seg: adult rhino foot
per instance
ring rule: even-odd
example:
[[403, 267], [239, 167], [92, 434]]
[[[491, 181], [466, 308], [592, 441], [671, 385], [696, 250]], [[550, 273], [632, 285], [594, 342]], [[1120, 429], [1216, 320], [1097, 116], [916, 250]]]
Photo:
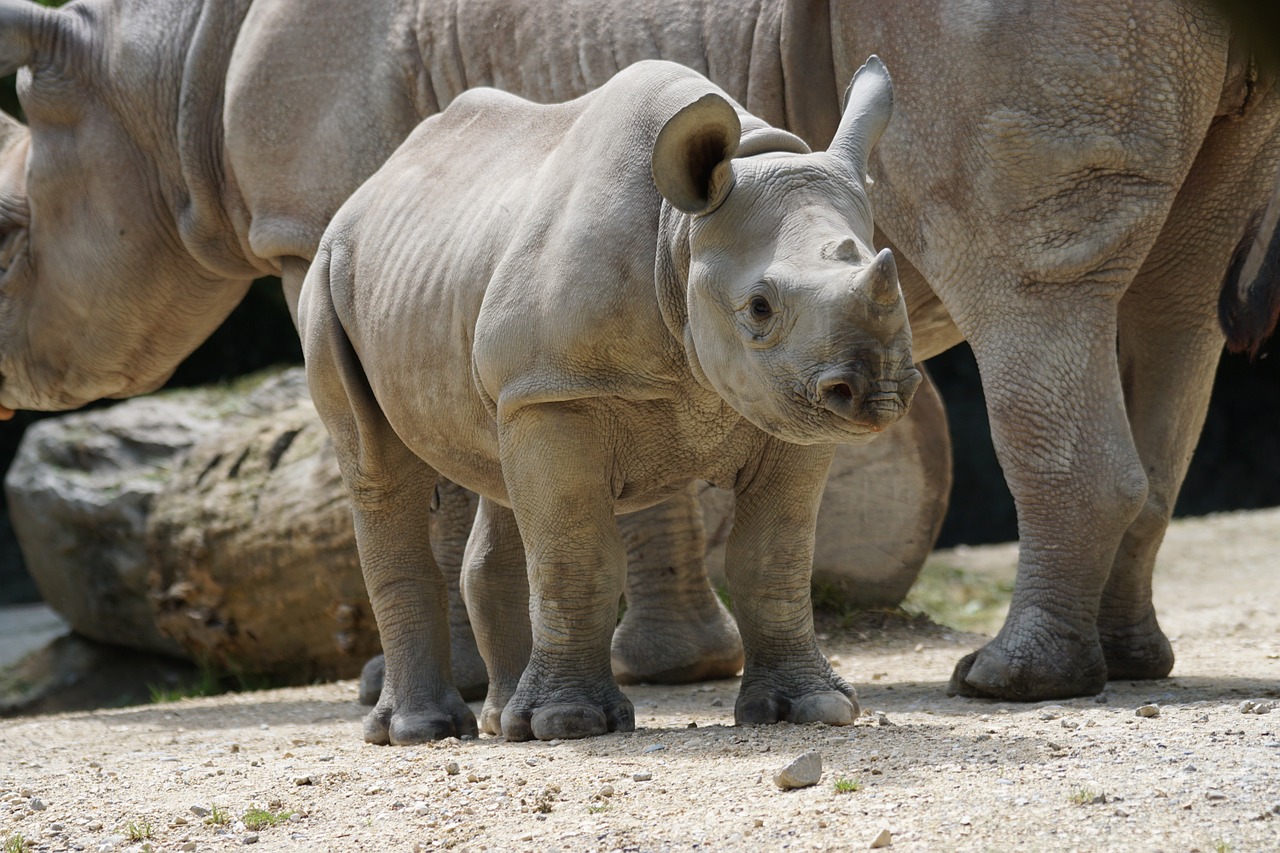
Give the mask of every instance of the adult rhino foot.
[[1093, 695], [1102, 691], [1107, 680], [1107, 667], [1100, 644], [1092, 637], [1086, 640], [1077, 636], [1073, 642], [1069, 631], [1049, 635], [1051, 639], [1034, 645], [1026, 641], [1018, 643], [1007, 641], [1003, 632], [981, 649], [962, 658], [955, 668], [947, 690], [947, 695], [1020, 701], [1035, 701]]
[[823, 658], [821, 667], [810, 667], [806, 675], [795, 669], [780, 667], [764, 672], [745, 674], [735, 709], [735, 722], [740, 725], [786, 722], [797, 724], [820, 722], [832, 725], [851, 725], [857, 718], [860, 712], [854, 688], [832, 671]]
[[737, 676], [744, 664], [743, 645], [735, 622], [726, 609], [713, 597], [714, 605], [704, 617], [696, 619], [686, 616], [678, 621], [658, 617], [651, 611], [629, 608], [614, 633], [611, 652], [613, 674], [620, 684], [648, 683], [659, 684], [678, 684]]
[[554, 688], [546, 686], [546, 682], [525, 677], [520, 687], [507, 703], [500, 716], [502, 734], [510, 741], [574, 739], [600, 735], [610, 732], [630, 732], [635, 730], [634, 707], [612, 681], [605, 687], [588, 688], [565, 686]]
[[[468, 635], [465, 642], [453, 641], [451, 652], [454, 678], [463, 699], [467, 701], [478, 701], [485, 698], [488, 685], [486, 667], [475, 646], [474, 640]], [[380, 654], [368, 660], [362, 670], [359, 683], [358, 700], [360, 704], [371, 706], [377, 705], [385, 679], [385, 657]]]
[[1171, 672], [1175, 658], [1170, 642], [1159, 626], [1154, 611], [1150, 610], [1148, 615], [1135, 626], [1109, 625], [1105, 619], [1100, 619], [1099, 635], [1109, 680], [1142, 680], [1165, 678]]
[[456, 689], [449, 687], [438, 697], [425, 701], [394, 703], [383, 699], [364, 719], [364, 737], [367, 742], [379, 745], [402, 745], [422, 743], [453, 737], [476, 737], [478, 733], [476, 719]]

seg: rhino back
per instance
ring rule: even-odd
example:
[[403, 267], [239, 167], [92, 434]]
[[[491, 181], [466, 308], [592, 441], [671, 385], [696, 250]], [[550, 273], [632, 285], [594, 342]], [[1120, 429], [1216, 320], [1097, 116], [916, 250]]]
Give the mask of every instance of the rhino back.
[[657, 306], [653, 276], [661, 202], [651, 178], [652, 144], [665, 119], [712, 86], [689, 70], [666, 64], [646, 64], [630, 70], [593, 94], [561, 106], [536, 105], [493, 90], [470, 91], [442, 114], [425, 122], [337, 214], [325, 237], [334, 309], [358, 355], [381, 407], [403, 440], [445, 476], [470, 484], [497, 452], [493, 405], [499, 400], [546, 401], [610, 395], [639, 397], [688, 378], [682, 350], [667, 331]]
[[349, 194], [377, 169], [419, 121], [440, 111], [468, 87], [492, 86], [543, 103], [566, 101], [601, 85], [623, 68], [642, 59], [668, 59], [701, 71], [763, 119], [794, 130], [811, 143], [825, 144], [834, 129], [840, 104], [831, 61], [826, 4], [815, 0], [656, 0], [639, 5], [626, 0], [580, 0], [551, 4], [535, 0], [368, 0], [357, 5], [337, 0], [255, 0], [235, 50], [228, 80], [227, 137], [236, 181], [245, 200], [249, 242], [258, 258], [312, 257], [327, 222]]

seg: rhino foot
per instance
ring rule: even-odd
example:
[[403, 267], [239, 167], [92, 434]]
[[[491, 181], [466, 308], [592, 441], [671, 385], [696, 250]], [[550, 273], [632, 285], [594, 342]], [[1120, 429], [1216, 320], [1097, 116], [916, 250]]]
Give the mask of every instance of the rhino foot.
[[[485, 698], [488, 686], [487, 674], [485, 665], [476, 648], [473, 639], [468, 635], [468, 643], [461, 643], [456, 640], [452, 643], [452, 670], [461, 696], [467, 701], [478, 701]], [[382, 690], [385, 677], [385, 657], [380, 654], [368, 660], [362, 669], [359, 685], [358, 700], [361, 705], [372, 706], [377, 704]]]
[[578, 689], [563, 686], [553, 689], [537, 683], [539, 679], [522, 679], [521, 686], [506, 704], [500, 715], [502, 732], [508, 741], [575, 739], [615, 732], [630, 732], [635, 730], [635, 718], [632, 704], [611, 681], [607, 687], [592, 690]]
[[1090, 643], [1079, 637], [1075, 643], [1067, 642], [1072, 632], [1053, 634], [1054, 642], [1035, 647], [1027, 643], [1007, 643], [1003, 632], [981, 649], [964, 657], [956, 666], [947, 689], [947, 695], [1020, 701], [1035, 701], [1093, 695], [1102, 691], [1107, 680], [1107, 665], [1100, 645], [1095, 638]]
[[450, 687], [431, 701], [419, 701], [409, 706], [381, 701], [364, 719], [364, 737], [366, 742], [379, 745], [403, 745], [429, 742], [451, 737], [476, 737], [478, 733], [476, 719], [455, 688]]
[[1170, 642], [1159, 626], [1154, 611], [1153, 609], [1138, 625], [1125, 627], [1099, 624], [1099, 635], [1109, 680], [1144, 680], [1168, 677], [1174, 663], [1174, 655]]
[[797, 724], [819, 722], [831, 725], [850, 725], [856, 720], [860, 712], [854, 688], [830, 670], [824, 659], [821, 666], [805, 674], [795, 669], [778, 668], [756, 675], [745, 675], [735, 707], [735, 722], [740, 725], [786, 722]]
[[694, 620], [688, 613], [680, 613], [677, 621], [659, 617], [651, 611], [629, 608], [615, 631], [612, 643], [612, 670], [618, 683], [680, 684], [698, 681], [734, 677], [741, 671], [744, 661], [743, 646], [735, 621], [713, 595], [714, 606], [706, 616]]

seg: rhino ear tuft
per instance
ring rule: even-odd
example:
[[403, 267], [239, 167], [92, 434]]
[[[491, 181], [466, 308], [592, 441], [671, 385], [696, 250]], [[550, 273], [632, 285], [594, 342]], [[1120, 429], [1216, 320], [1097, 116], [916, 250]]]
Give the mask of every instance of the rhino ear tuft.
[[717, 208], [727, 196], [733, 184], [732, 158], [738, 149], [741, 136], [741, 124], [735, 108], [724, 98], [713, 93], [708, 93], [680, 110], [663, 126], [654, 145], [652, 169], [656, 186], [663, 197], [681, 212], [697, 215], [709, 213]]
[[841, 120], [828, 151], [838, 156], [851, 166], [860, 183], [866, 182], [868, 160], [872, 149], [888, 125], [893, 110], [893, 89], [888, 70], [877, 56], [872, 55], [854, 76], [845, 94], [845, 104]]
[[65, 13], [41, 6], [31, 0], [0, 0], [0, 76], [13, 73], [20, 68], [34, 63], [44, 55], [50, 54], [68, 17]]

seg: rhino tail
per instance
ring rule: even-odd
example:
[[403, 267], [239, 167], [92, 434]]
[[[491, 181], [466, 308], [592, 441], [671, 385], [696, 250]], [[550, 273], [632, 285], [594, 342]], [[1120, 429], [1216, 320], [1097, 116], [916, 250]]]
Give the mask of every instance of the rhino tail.
[[1251, 219], [1243, 237], [1235, 249], [1220, 292], [1218, 309], [1220, 324], [1226, 336], [1228, 349], [1235, 353], [1246, 353], [1252, 358], [1257, 356], [1263, 344], [1275, 329], [1280, 318], [1280, 182], [1269, 205]]

